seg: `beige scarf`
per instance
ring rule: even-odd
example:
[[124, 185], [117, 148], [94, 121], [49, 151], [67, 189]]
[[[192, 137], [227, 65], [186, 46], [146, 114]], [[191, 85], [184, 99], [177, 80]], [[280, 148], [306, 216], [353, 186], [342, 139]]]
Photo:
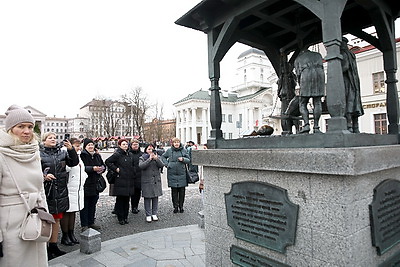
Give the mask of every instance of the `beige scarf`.
[[3, 130], [0, 130], [0, 152], [4, 155], [14, 159], [19, 162], [25, 163], [40, 159], [38, 142], [35, 139], [32, 143], [28, 144], [16, 144], [14, 138]]

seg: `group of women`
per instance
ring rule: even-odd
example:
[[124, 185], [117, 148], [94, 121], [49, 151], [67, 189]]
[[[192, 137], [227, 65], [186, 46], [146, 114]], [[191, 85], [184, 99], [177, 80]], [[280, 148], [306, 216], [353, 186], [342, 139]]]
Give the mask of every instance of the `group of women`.
[[[128, 224], [129, 202], [132, 198], [135, 204], [141, 196], [135, 196], [135, 180], [141, 173], [140, 184], [144, 203], [147, 222], [157, 221], [158, 197], [162, 195], [161, 177], [160, 172], [165, 165], [167, 169], [168, 185], [171, 190], [174, 213], [183, 212], [183, 203], [187, 184], [185, 164], [191, 162], [179, 139], [173, 138], [173, 146], [160, 156], [153, 145], [147, 145], [143, 153], [134, 153], [128, 149], [129, 143], [124, 139], [119, 140], [117, 151], [104, 162], [97, 152], [92, 139], [84, 139], [82, 150], [79, 139], [64, 140], [62, 146], [57, 143], [56, 134], [50, 132], [43, 135], [41, 149], [39, 145], [39, 137], [34, 133], [35, 121], [28, 110], [13, 104], [6, 112], [5, 131], [0, 131], [0, 266], [24, 266], [28, 263], [33, 266], [48, 266], [47, 261], [53, 258], [65, 254], [57, 246], [58, 234], [61, 224], [62, 236], [61, 241], [65, 246], [79, 243], [74, 234], [76, 212], [80, 211], [82, 231], [90, 227], [98, 230], [99, 226], [95, 224], [95, 216], [96, 206], [99, 196], [96, 186], [99, 177], [106, 169], [106, 165], [118, 174], [114, 186], [114, 193], [117, 197], [116, 202], [116, 213], [120, 224]], [[20, 227], [29, 210], [37, 206], [43, 207], [51, 213], [56, 221], [48, 245], [44, 242], [25, 241], [19, 238]], [[25, 199], [29, 204], [26, 208]], [[19, 193], [18, 186], [22, 193]]]
[[99, 153], [96, 153], [93, 140], [84, 138], [82, 150], [80, 140], [75, 138], [63, 141], [63, 146], [58, 146], [57, 141], [56, 134], [52, 132], [48, 132], [44, 134], [42, 139], [43, 147], [40, 151], [41, 165], [44, 176], [44, 187], [49, 211], [55, 219], [56, 223], [53, 227], [53, 232], [48, 245], [48, 260], [62, 255], [66, 253], [60, 250], [57, 245], [59, 225], [61, 225], [62, 236], [61, 241], [62, 244], [69, 246], [80, 243], [74, 234], [76, 212], [80, 212], [81, 231], [91, 228], [98, 230], [101, 227], [95, 224], [95, 217], [96, 205], [99, 198], [99, 193], [95, 187], [99, 178], [106, 169], [106, 167]]
[[[135, 180], [139, 174], [140, 187], [144, 202], [145, 213], [147, 222], [158, 221], [158, 197], [162, 195], [161, 172], [165, 165], [167, 168], [167, 175], [168, 185], [171, 189], [173, 208], [173, 213], [184, 212], [183, 206], [185, 195], [185, 187], [188, 185], [186, 177], [186, 164], [189, 164], [190, 160], [188, 153], [184, 148], [178, 138], [172, 138], [172, 146], [164, 153], [158, 153], [156, 148], [153, 144], [149, 144], [144, 148], [144, 152], [139, 154], [138, 149], [140, 143], [136, 140], [132, 140], [130, 149], [128, 140], [122, 138], [118, 142], [118, 147], [112, 156], [106, 159], [105, 163], [109, 169], [118, 174], [113, 187], [113, 193], [116, 197], [116, 203], [114, 211], [118, 218], [118, 222], [122, 225], [129, 223], [128, 219], [130, 198], [136, 194], [134, 190], [139, 187], [135, 184]], [[135, 159], [135, 155], [139, 157], [139, 163]], [[134, 212], [134, 206], [132, 203], [132, 212]]]

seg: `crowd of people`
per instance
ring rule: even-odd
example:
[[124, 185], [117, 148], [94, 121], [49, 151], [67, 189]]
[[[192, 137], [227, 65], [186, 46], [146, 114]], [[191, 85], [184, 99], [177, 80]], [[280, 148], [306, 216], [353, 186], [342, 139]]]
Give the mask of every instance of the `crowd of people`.
[[[178, 138], [173, 138], [171, 147], [165, 151], [154, 144], [147, 144], [142, 152], [138, 140], [120, 139], [114, 153], [104, 161], [96, 149], [94, 141], [88, 138], [81, 141], [75, 137], [57, 144], [57, 135], [52, 132], [45, 133], [41, 138], [34, 132], [35, 120], [26, 109], [13, 104], [6, 112], [5, 130], [0, 132], [0, 266], [21, 266], [28, 262], [34, 266], [48, 266], [47, 261], [66, 253], [57, 246], [61, 229], [61, 244], [71, 246], [80, 242], [75, 235], [76, 213], [79, 212], [81, 233], [89, 228], [101, 231], [101, 227], [95, 223], [96, 207], [99, 197], [98, 181], [106, 170], [115, 173], [115, 178], [110, 184], [109, 194], [116, 197], [114, 212], [120, 225], [129, 224], [128, 218], [129, 210], [135, 214], [139, 213], [138, 205], [142, 196], [144, 200], [145, 215], [144, 219], [149, 223], [158, 220], [158, 198], [163, 194], [161, 174], [166, 166], [168, 186], [171, 190], [173, 213], [184, 212], [185, 189], [188, 185], [187, 176], [187, 168], [198, 168], [191, 164], [191, 151], [194, 147], [194, 142], [190, 141], [185, 148]], [[31, 210], [39, 205], [51, 214], [55, 222], [48, 242], [25, 241], [20, 238], [21, 225]], [[29, 203], [27, 207], [24, 203]]]

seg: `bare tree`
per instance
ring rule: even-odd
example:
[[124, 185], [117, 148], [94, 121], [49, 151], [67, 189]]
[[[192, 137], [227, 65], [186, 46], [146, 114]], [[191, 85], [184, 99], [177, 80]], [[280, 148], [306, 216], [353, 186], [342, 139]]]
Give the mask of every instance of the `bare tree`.
[[143, 125], [144, 126], [146, 115], [146, 113], [150, 107], [148, 103], [147, 97], [141, 87], [137, 87], [133, 89], [128, 93], [122, 96], [122, 101], [123, 101], [127, 111], [130, 113], [129, 116], [127, 114], [126, 117], [130, 118], [130, 122], [132, 131], [132, 135], [140, 135], [145, 140]]

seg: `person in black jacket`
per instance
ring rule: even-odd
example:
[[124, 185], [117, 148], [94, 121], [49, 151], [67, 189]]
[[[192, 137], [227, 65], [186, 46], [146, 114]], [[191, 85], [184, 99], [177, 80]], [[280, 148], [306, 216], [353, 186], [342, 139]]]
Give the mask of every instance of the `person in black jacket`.
[[80, 155], [81, 159], [85, 166], [85, 170], [88, 175], [84, 185], [84, 208], [80, 211], [81, 229], [82, 232], [90, 228], [97, 230], [101, 230], [101, 226], [95, 224], [95, 219], [96, 207], [99, 197], [99, 193], [96, 188], [97, 183], [98, 179], [106, 169], [106, 167], [100, 154], [95, 151], [95, 146], [93, 140], [86, 138], [83, 142], [83, 150]]
[[68, 180], [68, 174], [66, 170], [66, 166], [72, 167], [79, 164], [79, 159], [77, 153], [68, 140], [64, 140], [64, 145], [67, 149], [66, 150], [57, 145], [57, 138], [55, 133], [51, 132], [47, 132], [42, 136], [43, 146], [40, 152], [42, 170], [44, 177], [44, 185], [49, 211], [53, 216], [56, 222], [53, 226], [48, 248], [48, 256], [49, 260], [62, 255], [66, 252], [59, 250], [57, 245], [59, 228], [60, 228], [60, 221], [63, 217], [63, 213], [69, 209], [69, 201], [67, 184]]
[[123, 225], [128, 223], [129, 205], [130, 198], [134, 193], [134, 171], [135, 173], [133, 154], [129, 150], [129, 145], [127, 139], [120, 139], [118, 142], [118, 147], [114, 153], [108, 158], [107, 158], [105, 162], [108, 168], [119, 174], [114, 183], [114, 194], [116, 197], [115, 212], [118, 218], [119, 223]]
[[135, 139], [134, 138], [131, 142], [130, 147], [130, 152], [132, 153], [134, 162], [134, 193], [131, 197], [131, 203], [132, 213], [137, 214], [139, 211], [138, 206], [141, 196], [141, 170], [139, 167], [139, 160], [140, 156], [144, 153], [140, 150], [139, 141]]

